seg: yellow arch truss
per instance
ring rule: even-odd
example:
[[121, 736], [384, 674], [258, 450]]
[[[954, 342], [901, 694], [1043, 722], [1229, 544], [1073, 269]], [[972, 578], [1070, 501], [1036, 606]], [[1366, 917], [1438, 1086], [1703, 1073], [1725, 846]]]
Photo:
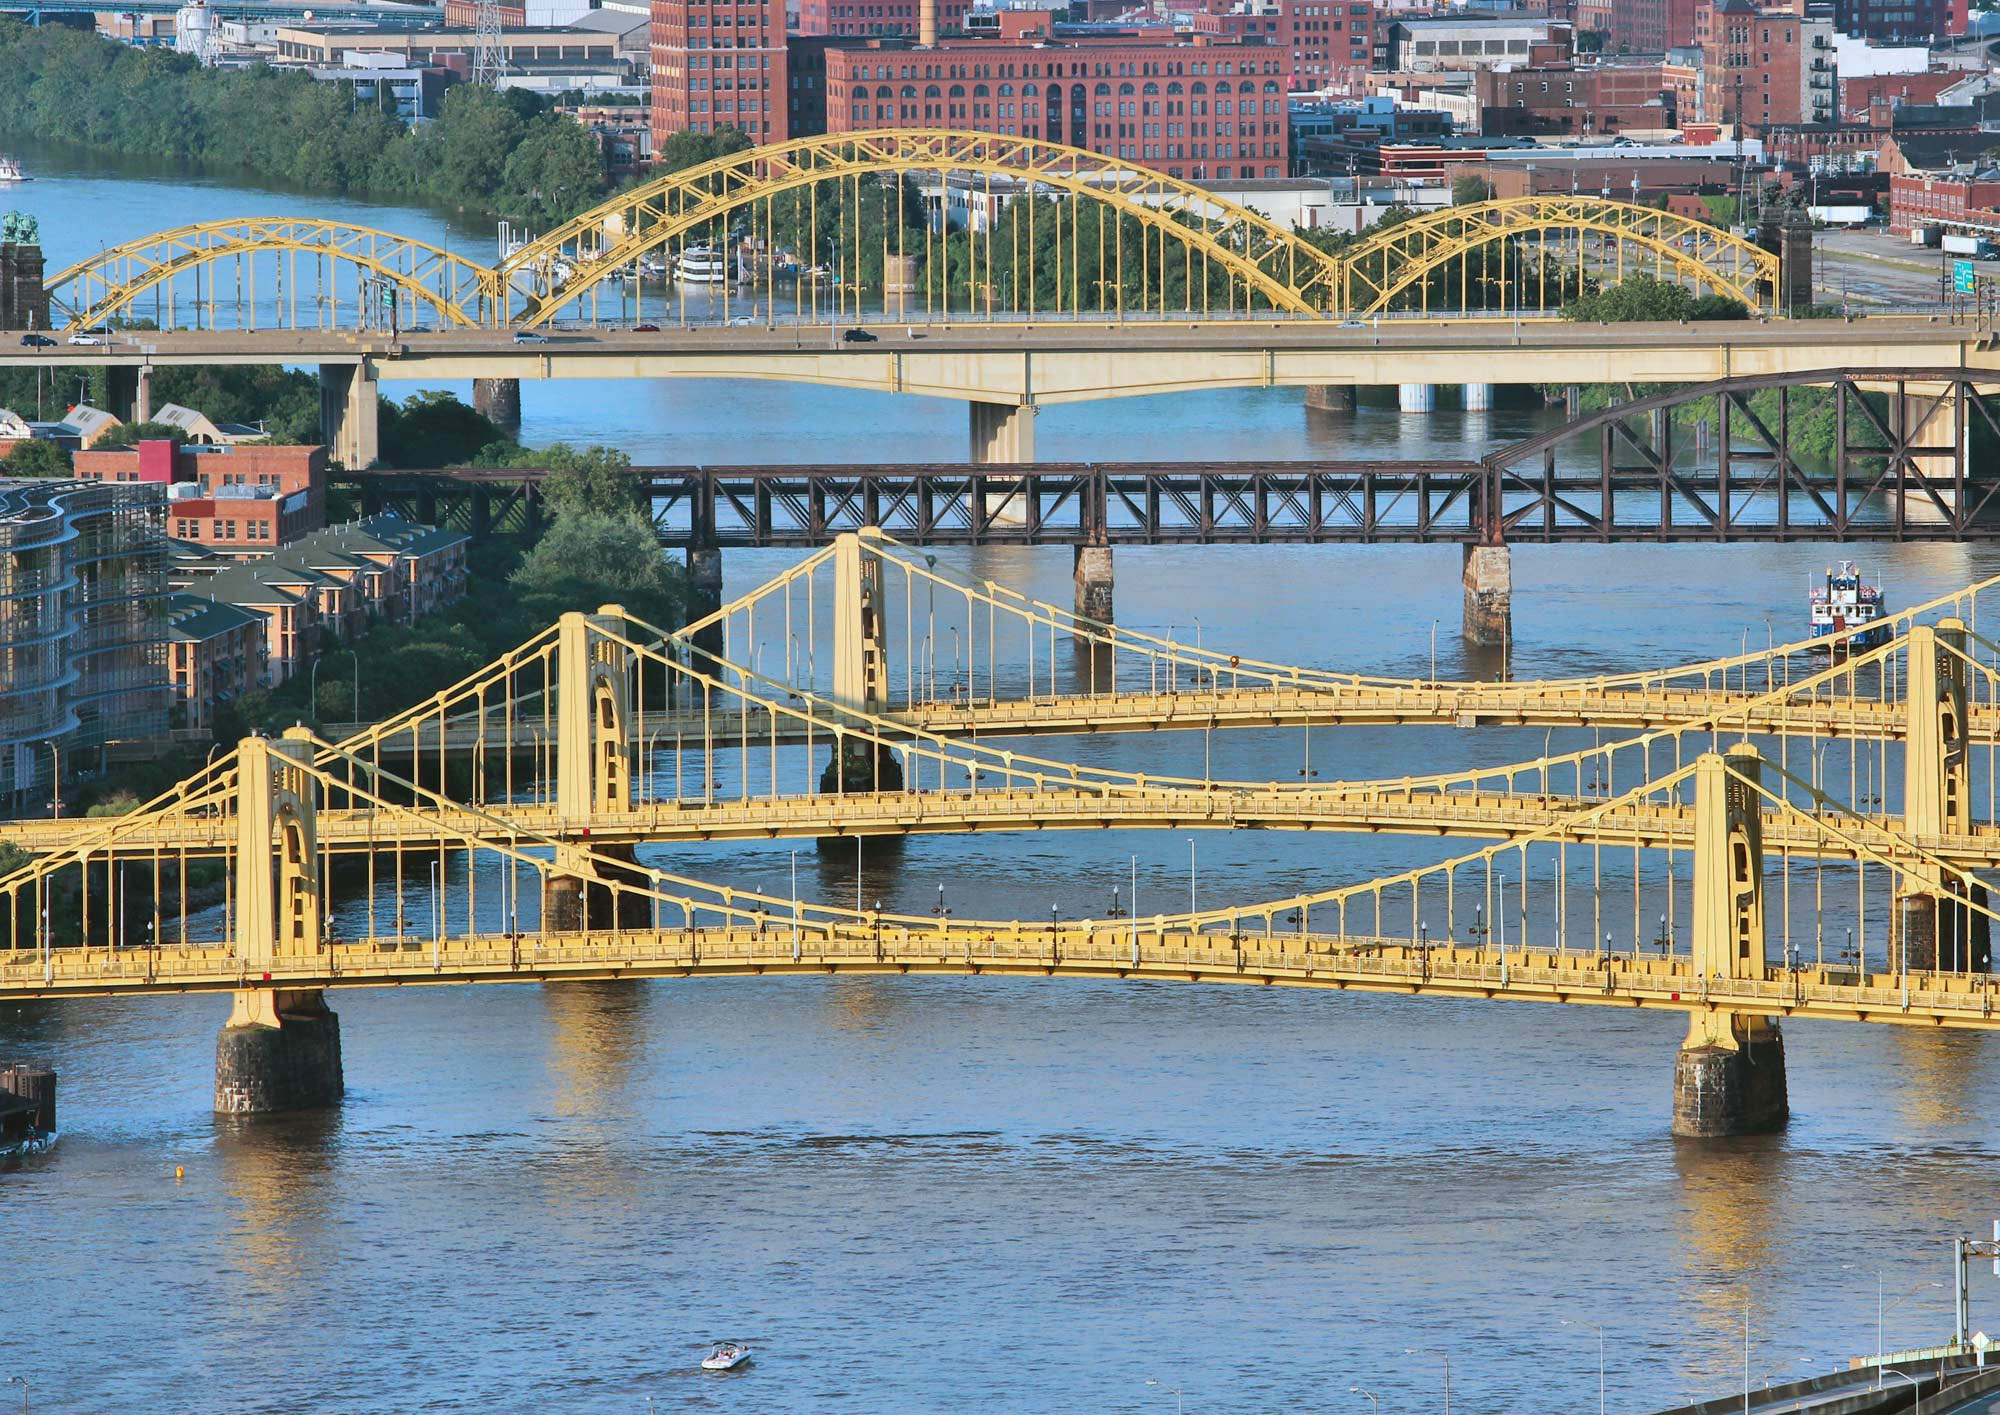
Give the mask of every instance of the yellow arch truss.
[[[198, 310], [243, 300], [255, 311], [257, 256], [307, 256], [315, 288], [308, 297], [296, 258], [278, 266], [283, 298], [294, 307], [327, 299], [323, 262], [380, 281], [460, 327], [538, 326], [651, 252], [783, 193], [874, 174], [937, 173], [984, 179], [987, 194], [1053, 193], [1097, 202], [1141, 226], [1141, 251], [1128, 254], [1122, 233], [1098, 256], [1118, 278], [1098, 281], [1097, 312], [1122, 314], [1127, 261], [1165, 265], [1170, 248], [1180, 251], [1192, 291], [1195, 264], [1226, 273], [1248, 309], [1254, 297], [1293, 314], [1355, 318], [1413, 304], [1428, 312], [1436, 272], [1458, 273], [1448, 308], [1461, 309], [1477, 255], [1511, 242], [1522, 270], [1591, 265], [1608, 280], [1648, 271], [1762, 307], [1777, 284], [1777, 257], [1705, 222], [1622, 201], [1573, 195], [1518, 198], [1456, 206], [1380, 229], [1335, 257], [1255, 212], [1194, 184], [1084, 150], [1029, 138], [927, 129], [832, 134], [748, 150], [658, 178], [567, 221], [490, 268], [420, 240], [342, 222], [301, 218], [251, 218], [193, 224], [128, 242], [73, 265], [47, 281], [51, 299], [71, 329], [87, 328], [132, 311], [138, 298], [165, 285], [178, 308], [181, 276]], [[1088, 306], [1075, 279], [1048, 314]], [[1103, 309], [1106, 284], [1118, 291], [1116, 311]], [[235, 282], [226, 298], [219, 290], [233, 264]]]
[[1229, 273], [1276, 308], [1306, 315], [1324, 311], [1335, 288], [1339, 264], [1293, 233], [1199, 186], [1086, 150], [1031, 139], [945, 130], [914, 129], [842, 133], [750, 149], [656, 179], [578, 216], [515, 253], [501, 268], [502, 284], [531, 292], [518, 322], [535, 325], [643, 255], [763, 199], [815, 184], [873, 174], [926, 172], [978, 174], [1097, 201]]
[[[462, 327], [479, 327], [497, 309], [493, 271], [428, 242], [343, 222], [305, 218], [240, 218], [182, 226], [112, 247], [67, 268], [45, 282], [53, 304], [72, 329], [91, 328], [131, 311], [138, 297], [166, 285], [176, 303], [183, 297], [178, 281], [187, 276], [186, 297], [201, 308], [233, 304], [240, 294], [254, 312], [256, 299], [256, 257], [292, 252], [376, 278], [432, 307], [443, 320]], [[325, 297], [325, 287], [309, 267], [314, 293], [306, 296], [297, 260], [280, 264], [281, 303], [308, 304]], [[219, 290], [226, 267], [242, 262], [237, 284], [226, 297]], [[202, 270], [209, 272], [205, 290], [199, 283]]]
[[1495, 200], [1450, 207], [1377, 231], [1343, 254], [1339, 306], [1353, 316], [1381, 313], [1414, 288], [1427, 310], [1430, 275], [1456, 260], [1461, 288], [1448, 293], [1458, 297], [1478, 266], [1473, 254], [1497, 243], [1521, 241], [1519, 265], [1525, 268], [1537, 253], [1575, 270], [1582, 266], [1588, 242], [1602, 272], [1615, 280], [1639, 272], [1684, 278], [1707, 290], [1761, 308], [1778, 285], [1778, 257], [1734, 235], [1698, 220], [1630, 202], [1590, 196], [1558, 195]]

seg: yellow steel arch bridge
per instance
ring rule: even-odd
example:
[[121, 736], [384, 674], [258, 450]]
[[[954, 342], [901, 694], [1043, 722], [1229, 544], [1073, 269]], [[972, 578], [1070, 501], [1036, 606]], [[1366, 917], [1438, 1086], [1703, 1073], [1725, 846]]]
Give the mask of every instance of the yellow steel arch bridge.
[[[1703, 222], [1610, 198], [1532, 197], [1454, 206], [1331, 249], [1199, 186], [1075, 148], [1028, 139], [936, 129], [834, 134], [743, 151], [624, 191], [486, 266], [430, 243], [333, 220], [253, 218], [198, 223], [119, 244], [63, 270], [47, 283], [53, 305], [74, 330], [126, 318], [210, 328], [385, 323], [389, 304], [404, 325], [429, 317], [460, 328], [534, 327], [563, 316], [597, 321], [601, 297], [617, 286], [616, 318], [646, 318], [647, 262], [703, 242], [723, 246], [738, 238], [746, 285], [724, 284], [721, 307], [773, 318], [861, 318], [864, 290], [883, 290], [883, 310], [899, 320], [915, 308], [994, 320], [1221, 318], [1263, 309], [1300, 317], [1361, 318], [1404, 309], [1552, 310], [1584, 286], [1643, 271], [1766, 308], [1778, 277], [1776, 256]], [[975, 218], [944, 232], [934, 210], [951, 193]], [[652, 317], [672, 312], [659, 294]]]

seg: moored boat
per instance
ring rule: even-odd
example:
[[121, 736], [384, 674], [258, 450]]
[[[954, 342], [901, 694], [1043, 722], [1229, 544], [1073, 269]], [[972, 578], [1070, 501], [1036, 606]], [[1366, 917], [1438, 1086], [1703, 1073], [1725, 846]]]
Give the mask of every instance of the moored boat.
[[0, 183], [15, 183], [33, 180], [24, 171], [16, 160], [9, 157], [0, 156]]

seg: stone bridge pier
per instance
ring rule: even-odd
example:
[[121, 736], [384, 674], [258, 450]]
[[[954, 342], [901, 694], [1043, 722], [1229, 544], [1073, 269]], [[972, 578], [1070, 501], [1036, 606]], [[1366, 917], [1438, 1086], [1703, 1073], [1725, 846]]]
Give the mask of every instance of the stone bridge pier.
[[373, 367], [365, 361], [358, 364], [324, 364], [320, 365], [322, 439], [328, 447], [330, 459], [349, 469], [361, 471], [380, 459], [379, 412], [379, 384]]
[[1504, 543], [1465, 545], [1462, 552], [1463, 636], [1468, 643], [1505, 649], [1511, 644], [1511, 550]]

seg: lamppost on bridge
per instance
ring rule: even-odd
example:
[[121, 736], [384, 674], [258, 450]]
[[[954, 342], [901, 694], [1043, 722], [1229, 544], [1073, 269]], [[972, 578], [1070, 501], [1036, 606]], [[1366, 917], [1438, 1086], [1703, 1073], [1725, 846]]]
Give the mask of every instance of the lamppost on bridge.
[[1189, 835], [1188, 840], [1190, 851], [1190, 897], [1189, 914], [1193, 914], [1197, 911], [1196, 896], [1196, 844], [1194, 835]]
[[1349, 1387], [1350, 1393], [1358, 1394], [1365, 1397], [1371, 1401], [1371, 1407], [1374, 1412], [1379, 1412], [1379, 1399], [1376, 1394], [1357, 1385], [1353, 1385]]
[[1147, 1387], [1156, 1387], [1168, 1391], [1174, 1396], [1176, 1404], [1176, 1415], [1181, 1415], [1182, 1407], [1182, 1388], [1178, 1386], [1167, 1386], [1155, 1379], [1149, 1377], [1146, 1382]]
[[1596, 1322], [1580, 1319], [1560, 1319], [1560, 1325], [1581, 1325], [1591, 1328], [1597, 1335], [1599, 1360], [1598, 1365], [1599, 1387], [1599, 1415], [1605, 1415], [1606, 1400], [1605, 1383], [1605, 1335], [1604, 1328]]
[[19, 1383], [22, 1388], [22, 1409], [23, 1415], [28, 1415], [29, 1409], [29, 1400], [30, 1396], [28, 1379], [24, 1376], [16, 1375], [11, 1375], [6, 1378], [6, 1383], [10, 1384]]
[[1450, 1415], [1451, 1404], [1450, 1389], [1450, 1368], [1448, 1352], [1433, 1349], [1405, 1348], [1405, 1354], [1432, 1355], [1438, 1356], [1443, 1361], [1444, 1375], [1444, 1415]]

